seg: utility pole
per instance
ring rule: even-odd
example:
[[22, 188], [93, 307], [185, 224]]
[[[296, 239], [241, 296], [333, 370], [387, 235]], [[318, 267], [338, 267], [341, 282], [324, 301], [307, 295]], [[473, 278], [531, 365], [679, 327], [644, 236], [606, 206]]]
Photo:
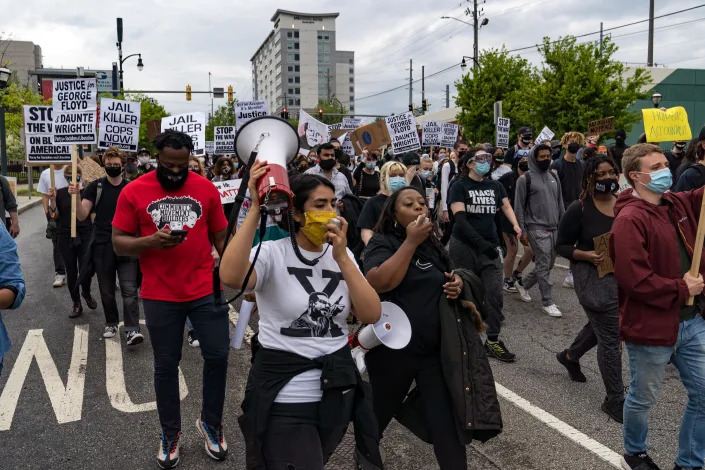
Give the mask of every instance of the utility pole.
[[447, 110], [449, 108], [450, 100], [450, 95], [449, 86], [447, 83], [446, 88], [446, 106]]
[[648, 42], [648, 47], [647, 66], [652, 67], [654, 62], [653, 57], [653, 52], [654, 30], [654, 0], [650, 0], [649, 7], [649, 19]]
[[211, 119], [214, 115], [214, 109], [213, 98], [211, 82], [211, 73], [210, 70], [208, 74], [209, 76], [209, 89], [211, 100], [211, 115], [210, 113]]
[[478, 36], [479, 30], [478, 17], [478, 13], [477, 9], [478, 5], [478, 0], [473, 0], [474, 8], [473, 12], [474, 34], [474, 54], [473, 69], [475, 69], [479, 60], [478, 51], [479, 47], [478, 46]]
[[422, 73], [421, 81], [422, 91], [421, 89], [422, 95], [422, 108], [425, 112], [426, 111], [425, 106], [425, 67], [423, 64], [422, 66], [421, 75]]
[[600, 52], [604, 51], [603, 50], [603, 22], [600, 22]]
[[412, 67], [413, 61], [414, 60], [410, 59], [410, 66], [409, 70], [410, 74], [409, 79], [409, 106], [413, 105], [413, 65]]

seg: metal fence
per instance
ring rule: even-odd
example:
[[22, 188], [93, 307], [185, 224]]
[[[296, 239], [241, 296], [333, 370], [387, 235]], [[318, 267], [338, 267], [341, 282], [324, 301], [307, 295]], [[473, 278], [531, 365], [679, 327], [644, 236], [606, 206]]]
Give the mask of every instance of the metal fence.
[[36, 185], [38, 181], [40, 175], [44, 168], [40, 167], [24, 167], [24, 161], [8, 161], [8, 169], [7, 176], [16, 177], [18, 184], [28, 184], [29, 173], [31, 170], [34, 184]]

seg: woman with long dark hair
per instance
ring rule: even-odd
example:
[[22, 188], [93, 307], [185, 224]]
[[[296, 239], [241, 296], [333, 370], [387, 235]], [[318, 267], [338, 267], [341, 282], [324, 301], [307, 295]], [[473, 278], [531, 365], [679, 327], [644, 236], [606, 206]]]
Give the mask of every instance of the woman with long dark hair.
[[381, 435], [401, 407], [411, 385], [415, 381], [419, 392], [437, 459], [442, 469], [467, 469], [465, 447], [459, 442], [450, 394], [442, 373], [440, 348], [441, 330], [439, 307], [442, 294], [456, 300], [462, 291], [463, 283], [459, 276], [452, 273], [449, 256], [433, 232], [433, 224], [429, 220], [425, 195], [416, 188], [408, 186], [390, 195], [364, 255], [364, 266], [367, 279], [384, 300], [398, 305], [406, 314], [411, 324], [411, 340], [404, 349], [394, 350], [381, 345], [370, 350], [366, 356], [366, 364], [373, 390], [374, 408]]
[[705, 139], [693, 139], [688, 147], [683, 163], [679, 167], [677, 171], [677, 180], [673, 189], [674, 192], [686, 191], [696, 189], [705, 185]]
[[616, 193], [619, 188], [619, 172], [616, 162], [606, 155], [598, 155], [585, 162], [581, 196], [569, 206], [560, 223], [557, 236], [557, 253], [570, 260], [576, 295], [589, 320], [569, 348], [557, 354], [557, 360], [567, 369], [571, 379], [577, 382], [585, 382], [586, 378], [581, 370], [579, 359], [588, 351], [597, 345], [597, 361], [607, 394], [601, 409], [616, 421], [621, 423], [624, 400], [624, 391], [618, 327], [619, 319], [617, 285], [613, 272], [599, 276], [598, 267], [607, 255], [596, 252], [595, 239], [609, 234], [614, 220], [614, 207], [617, 199]]

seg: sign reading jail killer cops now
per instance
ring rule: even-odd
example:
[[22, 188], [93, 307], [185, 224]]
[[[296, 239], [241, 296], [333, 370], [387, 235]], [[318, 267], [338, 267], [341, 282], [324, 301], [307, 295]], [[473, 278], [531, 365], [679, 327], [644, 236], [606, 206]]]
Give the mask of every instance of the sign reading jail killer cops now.
[[165, 117], [162, 118], [161, 127], [162, 132], [167, 129], [173, 129], [187, 134], [192, 138], [194, 149], [192, 155], [205, 155], [205, 114], [202, 112], [194, 112]]
[[104, 149], [113, 146], [125, 151], [136, 152], [138, 149], [141, 107], [141, 103], [107, 98], [101, 98], [99, 129], [98, 148]]
[[442, 130], [441, 145], [447, 147], [453, 147], [458, 139], [459, 128], [458, 124], [444, 123], [442, 125]]
[[642, 111], [647, 142], [680, 141], [689, 140], [692, 138], [692, 134], [686, 110], [681, 106], [671, 108], [665, 111], [658, 109], [642, 109]]
[[53, 134], [55, 143], [88, 144], [96, 143], [96, 105], [97, 87], [95, 78], [81, 78], [77, 79], [71, 79], [53, 80]]
[[422, 146], [437, 146], [441, 145], [442, 135], [443, 130], [441, 121], [422, 121]]
[[268, 102], [265, 100], [260, 100], [256, 101], [239, 101], [235, 103], [236, 126], [236, 130], [238, 130], [247, 122], [255, 118], [268, 115], [269, 111]]
[[235, 153], [234, 146], [236, 130], [234, 126], [215, 126], [214, 131], [214, 141], [215, 145], [214, 154], [219, 155]]
[[506, 149], [509, 145], [510, 119], [508, 118], [499, 117], [497, 121], [496, 128], [496, 147]]
[[414, 117], [412, 112], [406, 112], [401, 114], [387, 117], [385, 120], [391, 140], [394, 153], [399, 154], [409, 151], [421, 148], [417, 131]]
[[53, 140], [53, 108], [50, 106], [44, 106], [24, 105], [24, 131], [26, 138], [25, 148], [26, 154], [26, 161], [28, 165], [45, 165], [55, 163], [61, 164], [71, 162], [71, 144], [55, 144]]

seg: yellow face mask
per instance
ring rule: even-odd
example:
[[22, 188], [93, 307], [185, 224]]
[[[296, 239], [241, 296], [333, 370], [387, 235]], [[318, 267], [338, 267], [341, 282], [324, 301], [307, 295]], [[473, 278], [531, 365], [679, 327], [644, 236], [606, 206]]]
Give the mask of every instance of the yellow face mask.
[[305, 219], [305, 225], [302, 225], [300, 229], [307, 238], [314, 244], [319, 247], [323, 245], [325, 241], [325, 236], [327, 232], [326, 226], [330, 223], [330, 219], [337, 218], [336, 212], [332, 211], [308, 211], [304, 213]]

